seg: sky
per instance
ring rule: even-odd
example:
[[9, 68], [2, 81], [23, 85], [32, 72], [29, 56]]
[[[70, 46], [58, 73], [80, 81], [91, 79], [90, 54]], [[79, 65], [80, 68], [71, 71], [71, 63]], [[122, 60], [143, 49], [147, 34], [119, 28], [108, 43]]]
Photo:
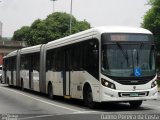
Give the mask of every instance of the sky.
[[[150, 8], [149, 4], [147, 6], [148, 0], [72, 0], [73, 1], [72, 10], [73, 8], [72, 14], [79, 20], [84, 20], [88, 21], [91, 25], [93, 27], [112, 25], [114, 25], [140, 27], [142, 22], [143, 22], [143, 17]], [[3, 24], [3, 31], [2, 36], [5, 37], [12, 37], [14, 32], [15, 31], [23, 26], [29, 26], [37, 19], [45, 19], [49, 14], [53, 13], [53, 2], [50, 0], [0, 0], [0, 20]], [[70, 13], [70, 6], [71, 0], [61, 0], [57, 0], [54, 5], [54, 11], [57, 12], [65, 12]]]

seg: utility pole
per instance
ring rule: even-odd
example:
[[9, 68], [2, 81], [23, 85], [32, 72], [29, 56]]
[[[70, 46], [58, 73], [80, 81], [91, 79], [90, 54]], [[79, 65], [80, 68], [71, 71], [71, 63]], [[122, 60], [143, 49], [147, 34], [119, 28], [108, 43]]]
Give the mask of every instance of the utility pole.
[[72, 32], [72, 0], [71, 0], [70, 7], [70, 35]]
[[53, 1], [53, 14], [55, 11], [55, 1], [58, 1], [56, 0], [51, 0], [49, 1]]

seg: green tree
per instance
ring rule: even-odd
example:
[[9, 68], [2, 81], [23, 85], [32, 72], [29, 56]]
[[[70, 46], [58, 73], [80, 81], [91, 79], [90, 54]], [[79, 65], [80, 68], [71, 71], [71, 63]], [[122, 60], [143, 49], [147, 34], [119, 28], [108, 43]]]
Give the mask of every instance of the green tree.
[[75, 23], [72, 29], [72, 33], [76, 33], [80, 31], [83, 31], [89, 28], [90, 28], [90, 24], [88, 22], [84, 20], [85, 21], [80, 21]]
[[142, 27], [143, 27], [150, 30], [153, 34], [154, 36], [156, 46], [157, 52], [157, 61], [156, 59], [157, 65], [157, 67], [160, 71], [160, 0], [150, 0], [149, 3], [151, 5], [151, 9], [148, 11], [144, 17], [143, 24], [142, 22]]
[[13, 34], [12, 40], [23, 41], [27, 41], [30, 34], [30, 27], [27, 26], [23, 26], [22, 28], [14, 32], [14, 36]]
[[[34, 21], [31, 26], [26, 29], [23, 27], [20, 29], [14, 32], [13, 39], [22, 41], [20, 40], [28, 41], [26, 42], [30, 45], [44, 44], [50, 41], [52, 41], [66, 36], [70, 35], [69, 29], [69, 25], [70, 15], [66, 13], [56, 12], [48, 16], [45, 20], [41, 20], [39, 19]], [[78, 21], [73, 15], [72, 18], [72, 34], [82, 31], [83, 31], [90, 28], [90, 24], [86, 21]]]
[[[152, 7], [151, 8], [146, 14], [144, 17], [143, 24], [142, 22], [142, 27], [143, 27], [150, 30], [154, 35], [155, 36], [155, 40], [156, 42], [160, 42], [160, 0], [150, 0], [149, 3]], [[160, 48], [158, 48], [159, 50], [160, 52]]]

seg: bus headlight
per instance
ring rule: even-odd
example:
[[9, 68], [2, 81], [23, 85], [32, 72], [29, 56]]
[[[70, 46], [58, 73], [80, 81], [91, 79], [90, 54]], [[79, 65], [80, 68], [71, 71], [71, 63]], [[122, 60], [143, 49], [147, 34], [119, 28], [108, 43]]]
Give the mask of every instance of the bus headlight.
[[116, 89], [115, 84], [112, 83], [102, 78], [101, 81], [102, 85], [109, 88], [114, 89]]
[[157, 85], [157, 81], [156, 80], [152, 82], [151, 87], [152, 88], [156, 86]]

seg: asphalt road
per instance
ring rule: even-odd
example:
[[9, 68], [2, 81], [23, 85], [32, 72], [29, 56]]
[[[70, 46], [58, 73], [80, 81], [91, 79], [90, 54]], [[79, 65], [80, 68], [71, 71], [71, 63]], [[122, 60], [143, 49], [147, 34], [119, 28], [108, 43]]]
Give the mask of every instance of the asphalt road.
[[139, 120], [146, 119], [160, 119], [160, 97], [156, 100], [145, 101], [142, 105], [142, 107], [138, 109], [131, 109], [129, 105], [130, 104], [113, 104], [109, 103], [101, 104], [95, 109], [90, 109], [86, 107], [83, 106], [83, 102], [79, 100], [66, 100], [60, 97], [58, 97], [54, 100], [49, 99], [44, 95], [38, 93], [27, 91], [22, 91], [16, 88], [11, 88], [6, 85], [4, 85], [0, 84], [0, 120], [99, 120], [103, 119], [107, 120], [116, 119], [141, 119]]

